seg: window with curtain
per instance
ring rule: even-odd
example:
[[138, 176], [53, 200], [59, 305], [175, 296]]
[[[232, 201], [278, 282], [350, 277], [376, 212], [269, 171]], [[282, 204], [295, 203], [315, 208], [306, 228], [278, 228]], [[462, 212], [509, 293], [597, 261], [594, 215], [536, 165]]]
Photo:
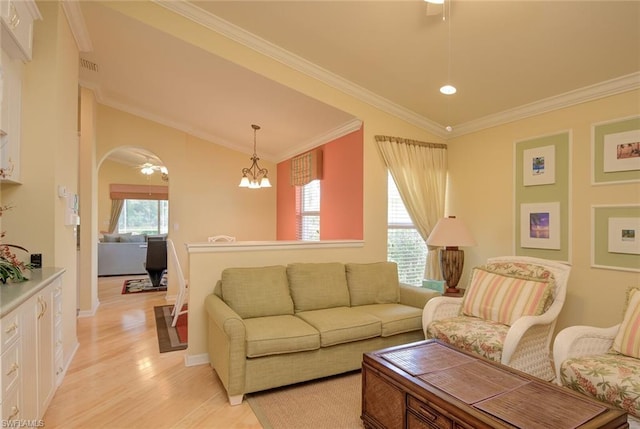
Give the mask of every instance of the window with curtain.
[[421, 286], [423, 277], [427, 254], [427, 246], [412, 221], [403, 203], [395, 183], [389, 172], [388, 179], [388, 260], [397, 263], [400, 282], [417, 286]]
[[305, 185], [296, 187], [296, 197], [298, 210], [297, 223], [297, 239], [307, 241], [320, 241], [320, 180], [314, 180]]
[[122, 233], [131, 232], [137, 234], [164, 234], [168, 233], [168, 200], [151, 200], [145, 199], [141, 200], [133, 199], [125, 199], [124, 204], [118, 222], [118, 233]]

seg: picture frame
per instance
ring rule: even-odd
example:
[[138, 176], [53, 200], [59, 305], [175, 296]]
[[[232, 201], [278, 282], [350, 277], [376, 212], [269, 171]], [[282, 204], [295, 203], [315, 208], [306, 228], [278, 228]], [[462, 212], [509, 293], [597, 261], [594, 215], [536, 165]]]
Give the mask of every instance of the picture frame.
[[522, 168], [523, 174], [523, 186], [531, 186], [551, 184], [555, 183], [555, 145], [548, 145], [546, 146], [527, 149], [523, 151], [523, 164]]
[[640, 170], [640, 130], [633, 130], [623, 132], [604, 135], [604, 160], [603, 171], [608, 172], [627, 171]]
[[640, 217], [610, 217], [608, 220], [608, 251], [611, 253], [633, 254], [640, 255]]
[[591, 267], [598, 268], [625, 271], [640, 272], [640, 204], [631, 204], [627, 205], [592, 205], [591, 214], [592, 231], [591, 236]]
[[[571, 223], [570, 223], [572, 207], [570, 196], [572, 186], [571, 169], [573, 129], [567, 129], [514, 141], [513, 165], [514, 169], [513, 238], [513, 251], [515, 255], [542, 258], [570, 263], [572, 258]], [[537, 236], [532, 227], [538, 221], [546, 222], [544, 236]]]
[[591, 144], [592, 156], [592, 185], [604, 185], [640, 182], [640, 116], [633, 116], [625, 118], [618, 119], [592, 124], [592, 140]]
[[547, 249], [558, 250], [561, 248], [560, 219], [560, 202], [547, 202], [543, 203], [523, 203], [520, 207], [520, 246], [524, 248]]

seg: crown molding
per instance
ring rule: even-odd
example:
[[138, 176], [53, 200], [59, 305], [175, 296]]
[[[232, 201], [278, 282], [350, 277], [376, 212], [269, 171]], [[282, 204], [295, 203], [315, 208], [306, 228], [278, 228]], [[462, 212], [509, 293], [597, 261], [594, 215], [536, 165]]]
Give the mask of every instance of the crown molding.
[[448, 138], [451, 138], [522, 119], [598, 99], [633, 90], [640, 89], [640, 71], [586, 87], [524, 105], [519, 107], [455, 126]]
[[521, 119], [639, 88], [640, 84], [640, 72], [620, 77], [538, 101], [509, 110], [454, 126], [453, 132], [446, 132], [445, 126], [420, 115], [343, 78], [273, 44], [245, 30], [191, 4], [184, 0], [151, 0], [156, 3], [205, 27], [322, 82], [381, 110], [446, 140], [473, 132]]
[[43, 20], [43, 18], [38, 8], [37, 4], [35, 0], [23, 0], [23, 5], [28, 9], [29, 13], [34, 20]]
[[[141, 118], [184, 132], [193, 136], [242, 153], [249, 153], [246, 147], [232, 142], [215, 135], [194, 129], [185, 123], [176, 121], [166, 117], [154, 114], [139, 108], [107, 98], [99, 85], [92, 84], [85, 81], [79, 81], [80, 86], [89, 89], [93, 92], [98, 103]], [[298, 154], [330, 142], [350, 133], [359, 130], [362, 125], [362, 121], [358, 119], [353, 119], [335, 128], [302, 143], [287, 151], [282, 153], [262, 152], [261, 159], [272, 162], [278, 163]]]
[[362, 101], [418, 127], [426, 130], [440, 137], [445, 137], [446, 133], [443, 126], [372, 92], [284, 49], [191, 4], [184, 0], [151, 0], [155, 3], [226, 37], [309, 76]]
[[[296, 70], [324, 83], [378, 109], [418, 127], [446, 140], [481, 130], [578, 104], [640, 88], [640, 72], [634, 73], [575, 90], [454, 126], [453, 131], [447, 132], [444, 126], [399, 105], [279, 47], [184, 0], [150, 0], [154, 3]], [[93, 88], [97, 98], [102, 104], [181, 130], [195, 136], [238, 151], [246, 152], [246, 148], [211, 135], [191, 129], [188, 125], [154, 115], [136, 108], [108, 100], [100, 96], [99, 88]], [[283, 160], [290, 154], [300, 153], [352, 132], [359, 128], [355, 124], [362, 121], [356, 120], [345, 127], [351, 131], [342, 133], [342, 127], [328, 132], [324, 140], [321, 135], [309, 141], [282, 155], [274, 154], [262, 154], [267, 158]], [[70, 4], [79, 9], [77, 0], [64, 0], [64, 4]], [[78, 18], [68, 11], [67, 16], [74, 16], [73, 23]], [[84, 33], [88, 34], [85, 26]]]
[[[247, 148], [233, 143], [218, 136], [196, 130], [187, 124], [183, 122], [176, 121], [172, 119], [152, 113], [146, 110], [123, 103], [110, 98], [106, 97], [100, 86], [82, 80], [78, 83], [83, 87], [92, 90], [98, 103], [135, 116], [181, 131], [196, 137], [239, 152], [248, 153]], [[269, 160], [267, 156], [263, 156], [263, 159]]]
[[86, 22], [82, 13], [79, 0], [62, 0], [62, 7], [77, 45], [80, 52], [89, 52], [93, 50], [92, 43], [87, 29]]
[[335, 140], [358, 130], [362, 127], [362, 121], [359, 119], [352, 119], [341, 126], [317, 136], [301, 144], [290, 150], [280, 154], [279, 155], [275, 162], [281, 162], [299, 154], [306, 152], [314, 148]]

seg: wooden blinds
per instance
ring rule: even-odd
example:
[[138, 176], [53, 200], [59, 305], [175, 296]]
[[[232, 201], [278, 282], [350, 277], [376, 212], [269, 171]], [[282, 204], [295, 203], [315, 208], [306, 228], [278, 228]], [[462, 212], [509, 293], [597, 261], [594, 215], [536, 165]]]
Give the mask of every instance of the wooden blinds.
[[168, 186], [158, 185], [140, 185], [118, 184], [110, 184], [110, 199], [115, 200], [133, 199], [140, 200], [168, 200]]
[[292, 186], [303, 186], [314, 180], [322, 178], [322, 152], [320, 149], [316, 149], [297, 156], [291, 159], [291, 163], [290, 182]]

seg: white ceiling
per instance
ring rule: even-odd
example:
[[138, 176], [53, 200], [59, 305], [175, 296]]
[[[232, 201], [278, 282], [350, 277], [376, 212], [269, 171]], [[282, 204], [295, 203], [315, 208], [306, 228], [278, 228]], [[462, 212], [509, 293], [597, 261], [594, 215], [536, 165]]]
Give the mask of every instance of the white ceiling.
[[[575, 102], [640, 87], [640, 1], [453, 0], [445, 21], [442, 13], [427, 15], [427, 4], [421, 0], [359, 1], [192, 1], [175, 0], [156, 2], [172, 12], [186, 15], [213, 30], [244, 41], [248, 45], [445, 138]], [[350, 131], [359, 125], [357, 118], [290, 89], [95, 2], [80, 1], [92, 49], [80, 56], [98, 65], [95, 72], [81, 66], [81, 84], [94, 88], [100, 102], [174, 127], [223, 145], [251, 153], [253, 142], [252, 122], [263, 127], [258, 133], [258, 154], [276, 162]], [[446, 98], [438, 90], [449, 78], [459, 93]], [[454, 126], [451, 135], [443, 129], [448, 125]]]

